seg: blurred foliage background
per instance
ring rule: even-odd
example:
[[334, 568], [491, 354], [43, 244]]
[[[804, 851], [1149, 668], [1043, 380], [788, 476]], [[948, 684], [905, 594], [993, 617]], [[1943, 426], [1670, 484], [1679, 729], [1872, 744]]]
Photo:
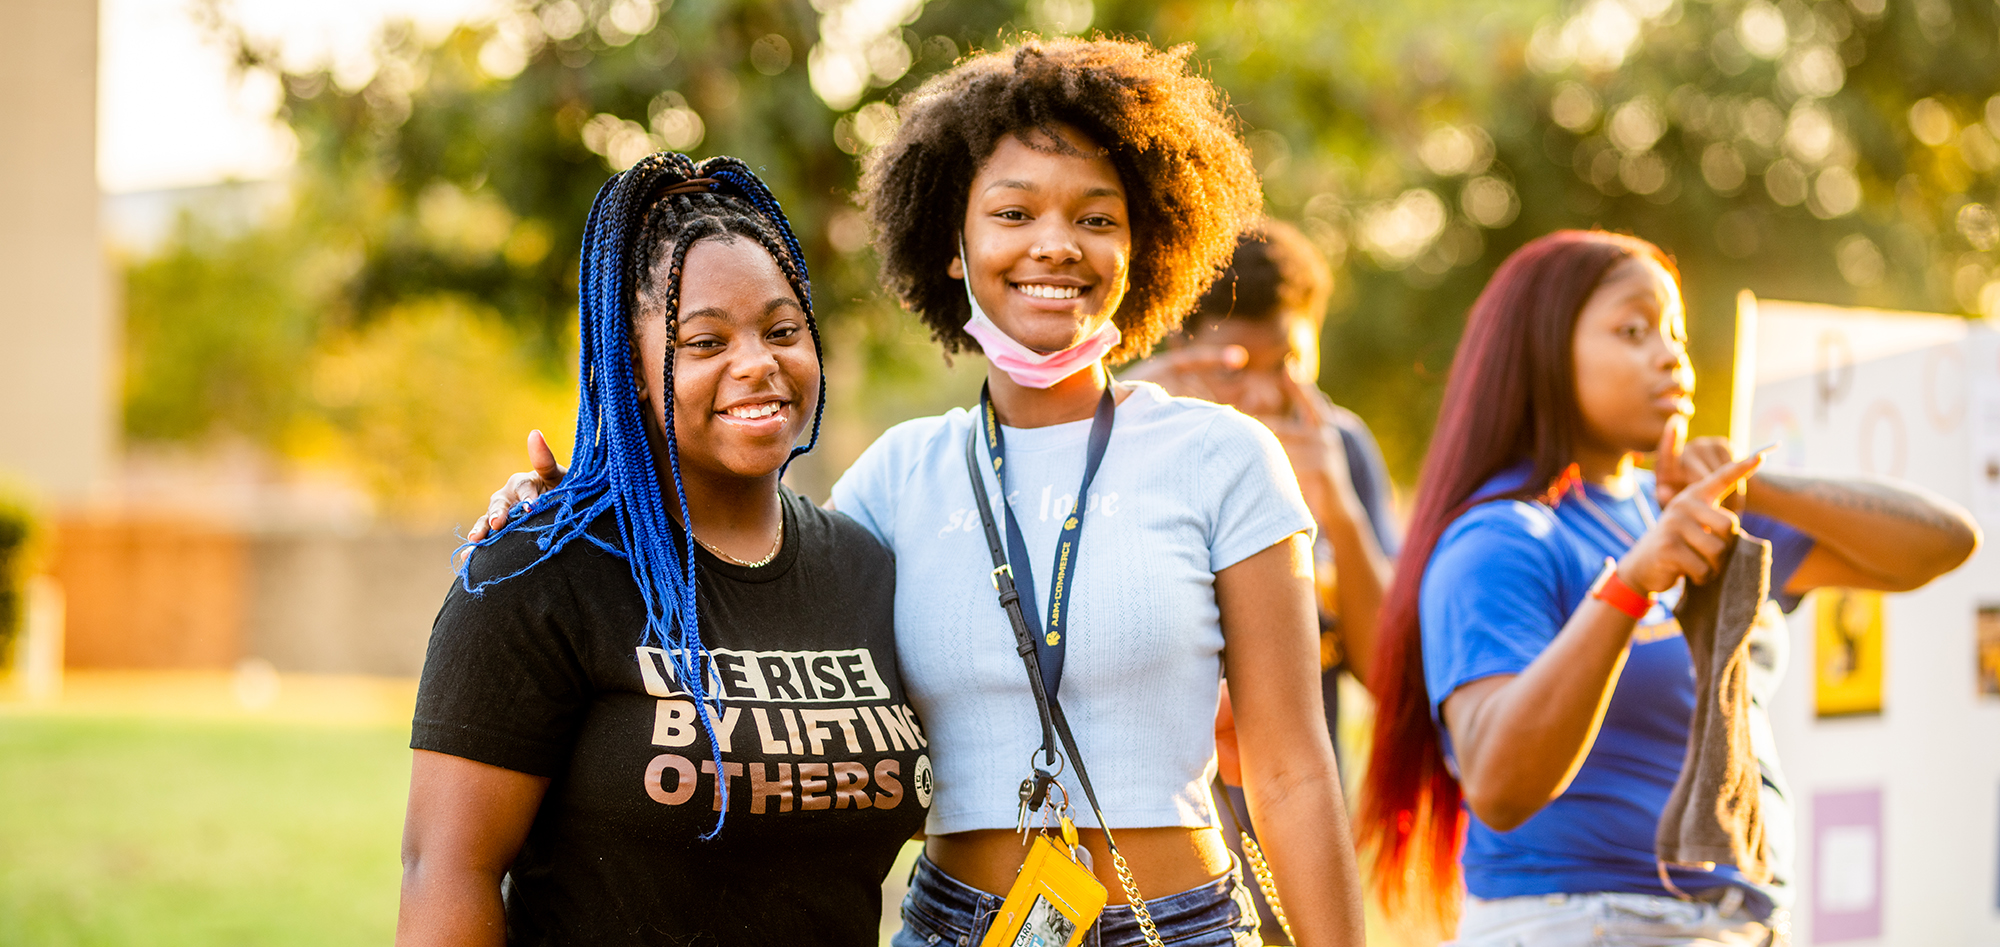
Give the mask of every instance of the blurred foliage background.
[[[1414, 478], [1465, 310], [1500, 259], [1524, 242], [1555, 228], [1601, 226], [1651, 238], [1677, 256], [1686, 279], [1698, 371], [1698, 430], [1723, 429], [1735, 292], [1834, 303], [1999, 316], [2000, 8], [1988, 0], [1523, 0], [1356, 0], [1343, 4], [1226, 0], [535, 0], [427, 46], [408, 28], [384, 33], [374, 75], [344, 86], [329, 72], [284, 74], [284, 115], [301, 149], [285, 209], [245, 230], [186, 214], [162, 248], [124, 263], [129, 312], [126, 433], [136, 443], [246, 442], [299, 464], [343, 471], [397, 518], [462, 520], [521, 458], [521, 433], [540, 425], [564, 448], [572, 422], [577, 244], [590, 198], [609, 173], [658, 148], [739, 155], [760, 169], [792, 214], [811, 264], [827, 337], [831, 395], [826, 446], [792, 476], [814, 496], [889, 422], [972, 398], [971, 372], [949, 368], [880, 289], [853, 196], [860, 156], [894, 130], [898, 97], [959, 58], [1026, 32], [1116, 34], [1193, 47], [1193, 60], [1227, 92], [1262, 171], [1271, 214], [1301, 222], [1335, 265], [1339, 288], [1325, 334], [1324, 388], [1375, 426], [1398, 480]], [[277, 70], [278, 56], [233, 31], [225, 6], [213, 5], [209, 23], [236, 43], [243, 70]]]

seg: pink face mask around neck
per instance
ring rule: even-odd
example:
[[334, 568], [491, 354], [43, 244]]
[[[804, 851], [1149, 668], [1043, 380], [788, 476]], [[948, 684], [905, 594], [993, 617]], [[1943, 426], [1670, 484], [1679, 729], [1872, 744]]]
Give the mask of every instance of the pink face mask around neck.
[[963, 327], [980, 345], [987, 359], [1021, 386], [1045, 390], [1062, 380], [1097, 363], [1122, 339], [1122, 332], [1108, 319], [1100, 329], [1070, 347], [1051, 353], [1039, 353], [1009, 336], [988, 318], [972, 293], [968, 274], [965, 284], [971, 317]]

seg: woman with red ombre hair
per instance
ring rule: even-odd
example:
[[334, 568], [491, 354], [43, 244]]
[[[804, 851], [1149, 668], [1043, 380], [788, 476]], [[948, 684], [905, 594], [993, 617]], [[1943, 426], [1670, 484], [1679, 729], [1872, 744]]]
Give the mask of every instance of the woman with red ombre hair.
[[[1736, 528], [1772, 542], [1771, 592], [1787, 609], [1814, 586], [1913, 589], [1966, 560], [1979, 538], [1966, 511], [1907, 484], [1761, 470], [1762, 453], [1736, 459], [1723, 438], [1684, 439], [1693, 390], [1677, 271], [1662, 250], [1636, 237], [1567, 230], [1531, 242], [1505, 261], [1470, 311], [1416, 498], [1414, 516], [1381, 621], [1371, 684], [1380, 704], [1358, 822], [1378, 898], [1391, 917], [1459, 936], [1458, 945], [1761, 944], [1785, 938], [1790, 817], [1762, 709], [1782, 662], [1783, 632], [1753, 641], [1752, 728], [1759, 751], [1769, 879], [1753, 879], [1728, 864], [1706, 870], [1657, 865], [1654, 831], [1683, 764], [1695, 696], [1690, 653], [1671, 610], [1686, 582], [1703, 583], [1717, 573]], [[1636, 455], [1656, 449], [1653, 472], [1635, 468]]]

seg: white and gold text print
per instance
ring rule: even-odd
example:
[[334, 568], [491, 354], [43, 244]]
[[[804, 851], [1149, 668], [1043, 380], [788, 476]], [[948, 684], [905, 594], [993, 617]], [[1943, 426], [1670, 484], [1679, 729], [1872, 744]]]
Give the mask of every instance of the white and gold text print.
[[[868, 649], [821, 651], [754, 651], [714, 649], [699, 663], [708, 693], [724, 704], [712, 718], [715, 738], [723, 754], [756, 755], [764, 761], [724, 761], [721, 780], [708, 754], [665, 752], [653, 757], [644, 774], [646, 792], [658, 803], [677, 806], [701, 800], [720, 810], [726, 781], [731, 809], [756, 815], [838, 809], [896, 808], [914, 791], [919, 805], [928, 807], [930, 794], [928, 754], [918, 756], [913, 772], [905, 773], [903, 757], [927, 747], [927, 740], [908, 705], [893, 701]], [[694, 746], [704, 731], [700, 711], [678, 676], [676, 665], [661, 648], [638, 647], [636, 656], [645, 690], [657, 700], [651, 742], [662, 749], [679, 750]]]

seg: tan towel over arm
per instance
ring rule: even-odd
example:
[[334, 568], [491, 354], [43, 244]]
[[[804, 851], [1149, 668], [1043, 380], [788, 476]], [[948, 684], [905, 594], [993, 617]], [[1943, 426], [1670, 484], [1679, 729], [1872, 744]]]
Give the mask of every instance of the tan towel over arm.
[[1748, 637], [1768, 590], [1771, 547], [1768, 541], [1737, 531], [1719, 576], [1702, 585], [1688, 584], [1676, 613], [1693, 660], [1696, 697], [1684, 766], [1661, 817], [1656, 837], [1656, 857], [1661, 864], [1700, 867], [1715, 863], [1732, 863], [1754, 884], [1770, 880], [1760, 809], [1760, 772], [1749, 729]]

